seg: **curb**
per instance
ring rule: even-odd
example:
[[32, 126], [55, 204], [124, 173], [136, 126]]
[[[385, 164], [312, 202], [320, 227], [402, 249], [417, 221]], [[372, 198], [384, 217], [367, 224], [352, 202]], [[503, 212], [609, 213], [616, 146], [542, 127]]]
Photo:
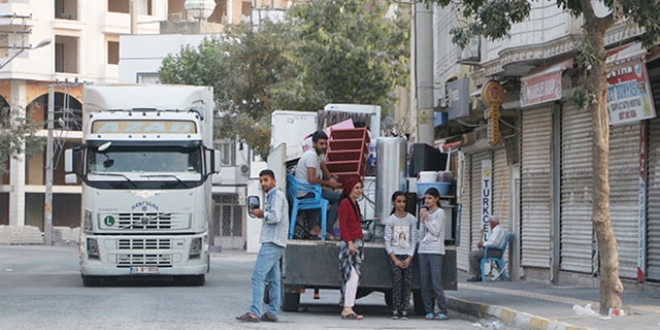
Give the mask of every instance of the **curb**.
[[468, 301], [449, 296], [446, 296], [447, 305], [449, 309], [465, 314], [479, 318], [488, 316], [497, 318], [503, 323], [507, 325], [522, 329], [539, 330], [594, 330], [590, 328], [575, 326], [526, 313], [517, 311], [510, 308]]

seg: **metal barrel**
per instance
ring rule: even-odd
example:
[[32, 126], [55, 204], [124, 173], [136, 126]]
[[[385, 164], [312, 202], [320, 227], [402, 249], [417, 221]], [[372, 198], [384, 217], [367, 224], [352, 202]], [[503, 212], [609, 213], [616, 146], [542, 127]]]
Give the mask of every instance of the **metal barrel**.
[[[376, 188], [376, 225], [383, 225], [385, 220], [388, 218], [392, 208], [391, 197], [396, 190], [405, 191], [406, 183], [405, 173], [406, 165], [406, 152], [407, 142], [404, 138], [384, 137], [377, 138]], [[377, 231], [375, 236], [379, 236]]]

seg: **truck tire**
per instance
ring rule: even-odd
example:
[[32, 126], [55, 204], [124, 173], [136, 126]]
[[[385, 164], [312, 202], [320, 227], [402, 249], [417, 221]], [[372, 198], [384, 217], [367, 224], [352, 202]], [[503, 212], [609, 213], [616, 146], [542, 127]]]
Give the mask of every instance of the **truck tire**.
[[81, 274], [82, 278], [83, 286], [88, 287], [97, 287], [101, 285], [101, 278], [100, 276], [82, 275]]
[[412, 291], [413, 297], [413, 306], [415, 314], [418, 315], [422, 316], [426, 314], [423, 301], [421, 290], [414, 290]]
[[393, 304], [393, 294], [392, 290], [386, 290], [382, 293], [384, 293], [385, 302], [387, 306], [387, 307], [392, 308]]
[[297, 312], [300, 306], [300, 293], [296, 293], [288, 292], [284, 291], [282, 295], [282, 310], [288, 312]]

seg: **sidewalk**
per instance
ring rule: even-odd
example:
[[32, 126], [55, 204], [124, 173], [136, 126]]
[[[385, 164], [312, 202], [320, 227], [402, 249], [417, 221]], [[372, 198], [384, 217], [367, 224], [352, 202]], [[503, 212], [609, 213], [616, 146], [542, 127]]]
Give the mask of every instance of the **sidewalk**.
[[446, 291], [448, 305], [450, 309], [479, 318], [496, 318], [506, 325], [521, 329], [555, 330], [602, 329], [608, 330], [633, 329], [660, 329], [660, 289], [646, 285], [646, 290], [642, 285], [624, 284], [625, 290], [623, 296], [624, 308], [629, 315], [620, 317], [604, 318], [599, 316], [577, 315], [573, 309], [574, 305], [585, 306], [591, 303], [591, 309], [598, 312], [599, 308], [599, 288], [574, 285], [553, 285], [548, 282], [534, 281], [523, 281], [466, 282], [467, 274], [459, 271], [458, 291]]

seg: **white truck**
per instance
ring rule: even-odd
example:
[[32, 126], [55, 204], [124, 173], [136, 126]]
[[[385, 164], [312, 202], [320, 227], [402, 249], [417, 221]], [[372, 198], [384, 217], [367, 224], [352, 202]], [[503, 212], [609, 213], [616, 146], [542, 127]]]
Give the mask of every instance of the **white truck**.
[[212, 214], [212, 175], [220, 169], [220, 154], [211, 148], [213, 141], [213, 118], [214, 104], [212, 87], [170, 85], [116, 85], [112, 86], [85, 86], [83, 93], [83, 130], [82, 145], [65, 151], [66, 183], [75, 185], [80, 179], [82, 186], [82, 208], [80, 246], [80, 269], [84, 286], [96, 286], [106, 279], [115, 279], [119, 276], [168, 276], [191, 285], [203, 285], [209, 268], [209, 224]]

